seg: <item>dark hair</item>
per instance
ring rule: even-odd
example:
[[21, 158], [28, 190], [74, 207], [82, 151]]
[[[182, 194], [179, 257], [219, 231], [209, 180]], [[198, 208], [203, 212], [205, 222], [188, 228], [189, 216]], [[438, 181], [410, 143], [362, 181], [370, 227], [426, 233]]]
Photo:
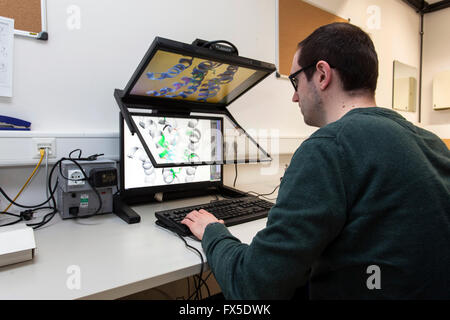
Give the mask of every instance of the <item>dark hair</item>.
[[[310, 35], [298, 44], [298, 48], [301, 48], [301, 54], [298, 61], [299, 65], [303, 67], [313, 64], [321, 60], [328, 62], [331, 66], [335, 67], [339, 74], [345, 91], [366, 90], [373, 94], [375, 93], [378, 75], [378, 58], [372, 41], [368, 35], [358, 27], [347, 23], [333, 23], [318, 28]], [[311, 68], [305, 71], [308, 82], [312, 77], [316, 69]]]

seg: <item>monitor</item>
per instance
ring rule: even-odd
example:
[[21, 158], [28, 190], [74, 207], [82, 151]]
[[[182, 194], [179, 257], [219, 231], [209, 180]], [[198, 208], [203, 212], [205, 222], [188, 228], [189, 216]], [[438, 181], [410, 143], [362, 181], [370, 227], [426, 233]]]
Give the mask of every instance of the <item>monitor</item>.
[[[192, 189], [199, 189], [222, 185], [222, 165], [214, 165], [156, 168], [152, 164], [140, 140], [137, 135], [132, 135], [122, 116], [120, 116], [121, 159], [120, 186], [121, 191], [124, 195], [133, 194], [145, 194]], [[208, 131], [208, 128], [214, 128], [217, 124], [216, 119], [199, 117], [164, 117], [147, 114], [133, 114], [136, 118], [138, 125], [145, 128], [151, 145], [155, 145], [162, 158], [185, 156], [191, 156], [197, 152], [214, 152], [216, 144], [203, 138], [201, 134], [202, 130]], [[203, 137], [207, 136], [206, 132]]]
[[187, 44], [167, 39], [156, 37], [137, 69], [124, 90], [126, 97], [140, 97], [152, 105], [169, 106], [176, 106], [180, 108], [221, 106], [226, 107], [277, 69], [272, 64], [235, 55], [227, 54], [199, 46]]
[[137, 124], [139, 134], [145, 143], [143, 147], [149, 156], [150, 154], [149, 162], [166, 167], [172, 167], [177, 164], [194, 163], [201, 161], [212, 164], [223, 159], [222, 150], [223, 139], [222, 128], [222, 123], [223, 119], [218, 117], [192, 116], [177, 116], [173, 115], [169, 116], [154, 115], [146, 113], [131, 113], [132, 120]]
[[[192, 45], [162, 38], [156, 37], [123, 90], [115, 90], [114, 95], [128, 127], [138, 137], [154, 168], [166, 168], [221, 165], [229, 163], [271, 162], [270, 156], [255, 139], [250, 136], [236, 121], [227, 108], [233, 102], [276, 70], [273, 64], [238, 56], [237, 53], [221, 51], [208, 47], [208, 42], [196, 41]], [[202, 132], [210, 131], [200, 136], [215, 138], [214, 150], [211, 142], [202, 145], [201, 152], [190, 153], [186, 156], [182, 151], [186, 149], [180, 145], [181, 150], [166, 150], [167, 141], [165, 137], [170, 134], [171, 126], [166, 126], [162, 136], [153, 137], [144, 126], [139, 125], [138, 115], [131, 115], [131, 109], [167, 115], [186, 115], [197, 113], [220, 116], [226, 128], [210, 127], [210, 123], [218, 123], [218, 120], [202, 120], [199, 126]], [[191, 139], [195, 140], [198, 135], [198, 130], [191, 130]], [[223, 134], [211, 134], [214, 130]], [[158, 120], [151, 123], [158, 125]]]

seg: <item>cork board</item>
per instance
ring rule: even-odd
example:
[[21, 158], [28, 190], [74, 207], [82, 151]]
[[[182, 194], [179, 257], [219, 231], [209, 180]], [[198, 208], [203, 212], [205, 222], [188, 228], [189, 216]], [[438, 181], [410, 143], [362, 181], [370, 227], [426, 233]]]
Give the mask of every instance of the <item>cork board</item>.
[[41, 10], [41, 0], [0, 0], [0, 16], [11, 18], [15, 20], [14, 25], [15, 30], [21, 30], [29, 32], [38, 33], [42, 31]]
[[297, 49], [298, 43], [304, 39], [320, 26], [335, 22], [349, 22], [349, 20], [342, 18], [300, 0], [278, 0], [278, 72], [282, 75], [289, 76], [293, 57]]

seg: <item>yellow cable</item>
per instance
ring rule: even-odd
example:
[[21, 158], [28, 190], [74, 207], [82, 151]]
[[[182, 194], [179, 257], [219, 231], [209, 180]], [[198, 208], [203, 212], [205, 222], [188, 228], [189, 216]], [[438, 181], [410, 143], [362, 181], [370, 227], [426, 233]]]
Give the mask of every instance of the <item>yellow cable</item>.
[[[15, 202], [16, 200], [20, 195], [33, 177], [40, 166], [45, 154], [45, 150], [44, 149], [40, 149], [40, 153], [41, 157], [37, 165], [34, 169], [32, 173], [26, 182], [18, 193], [13, 200]], [[5, 208], [4, 212], [7, 212], [10, 207], [11, 207], [12, 203], [10, 203], [6, 209]]]

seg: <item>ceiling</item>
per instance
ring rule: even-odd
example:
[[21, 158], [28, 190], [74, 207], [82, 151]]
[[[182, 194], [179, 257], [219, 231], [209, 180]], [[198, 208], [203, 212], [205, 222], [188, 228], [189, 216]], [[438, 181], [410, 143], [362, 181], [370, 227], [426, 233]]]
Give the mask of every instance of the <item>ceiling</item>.
[[418, 13], [424, 14], [441, 10], [450, 7], [450, 0], [426, 0], [428, 1], [420, 0], [402, 0], [407, 3], [412, 7], [417, 10]]

